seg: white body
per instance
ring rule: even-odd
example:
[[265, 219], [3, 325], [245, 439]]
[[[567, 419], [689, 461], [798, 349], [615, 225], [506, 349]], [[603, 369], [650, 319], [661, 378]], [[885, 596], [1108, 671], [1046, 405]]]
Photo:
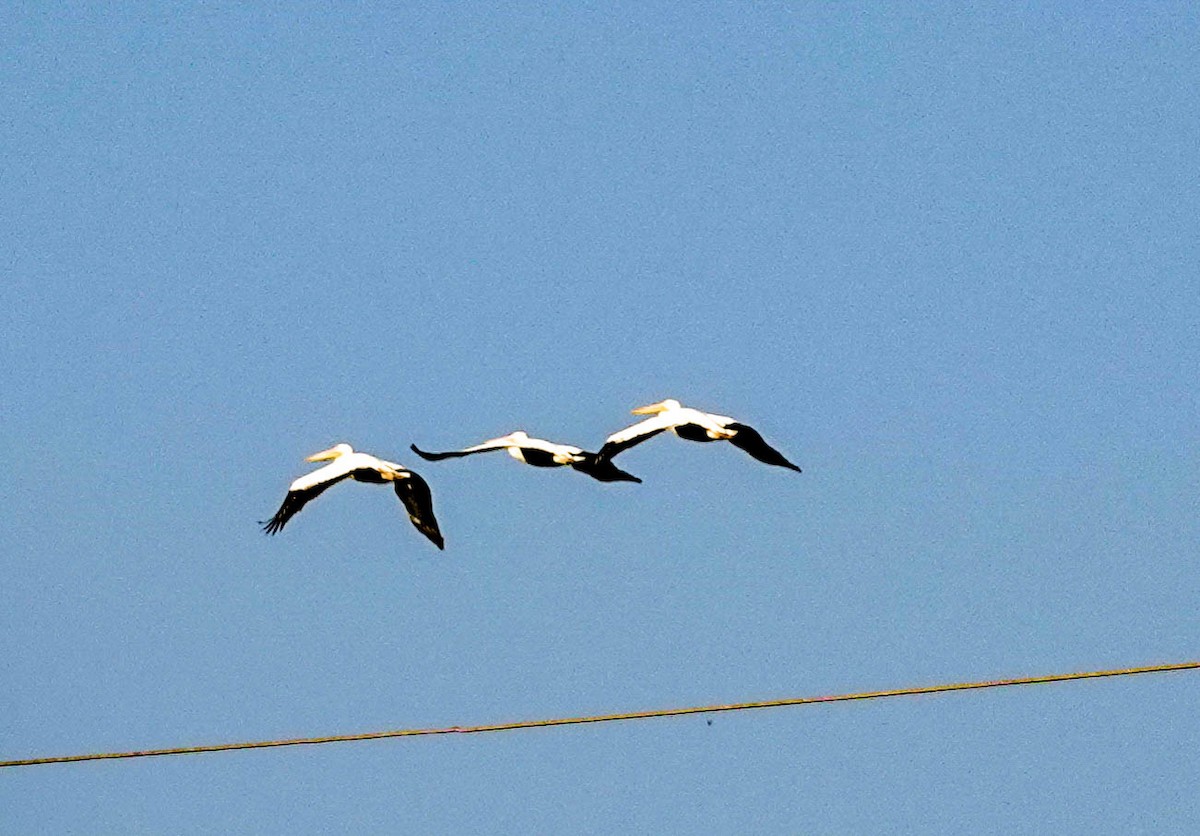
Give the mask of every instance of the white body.
[[731, 438], [737, 432], [725, 429], [729, 424], [736, 423], [734, 418], [704, 412], [683, 406], [673, 398], [659, 403], [633, 410], [633, 414], [645, 414], [652, 413], [653, 417], [649, 418], [611, 435], [606, 439], [606, 444], [623, 444], [639, 437], [665, 430], [675, 431], [676, 427], [693, 424], [705, 429], [709, 437], [715, 440]]
[[551, 454], [559, 464], [569, 464], [582, 460], [584, 451], [580, 448], [569, 445], [559, 444], [528, 436], [524, 431], [517, 431], [504, 436], [485, 441], [477, 445], [462, 449], [463, 454], [499, 449], [505, 449], [512, 458], [525, 462], [521, 447], [537, 449]]
[[[303, 491], [324, 483], [335, 481], [353, 471], [361, 469], [370, 469], [378, 472], [390, 481], [407, 477], [408, 471], [401, 465], [383, 460], [365, 453], [351, 452], [339, 455], [329, 464], [296, 479], [289, 487], [289, 491]], [[310, 461], [322, 460], [311, 456]]]

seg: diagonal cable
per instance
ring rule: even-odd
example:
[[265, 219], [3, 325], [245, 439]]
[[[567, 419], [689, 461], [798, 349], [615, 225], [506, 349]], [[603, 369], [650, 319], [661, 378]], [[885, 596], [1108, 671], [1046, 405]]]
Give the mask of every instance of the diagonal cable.
[[761, 701], [648, 710], [587, 716], [518, 721], [479, 725], [404, 729], [312, 737], [129, 751], [18, 759], [0, 761], [0, 768], [105, 760], [206, 753], [422, 736], [456, 734], [476, 734], [537, 728], [639, 720], [686, 715], [877, 699], [1007, 687], [1036, 685], [1081, 680], [1200, 669], [1200, 662], [1194, 661], [1128, 668], [924, 686], [823, 696], [787, 698]]

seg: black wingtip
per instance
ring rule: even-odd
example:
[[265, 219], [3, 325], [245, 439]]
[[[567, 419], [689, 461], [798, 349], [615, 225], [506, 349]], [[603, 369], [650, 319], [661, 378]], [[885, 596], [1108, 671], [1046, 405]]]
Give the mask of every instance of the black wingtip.
[[436, 461], [443, 457], [420, 449], [414, 444], [410, 444], [410, 449], [420, 457], [425, 460], [430, 461]]
[[584, 458], [571, 464], [572, 468], [602, 482], [629, 482], [642, 483], [641, 479], [616, 467], [611, 461], [600, 458], [599, 454], [584, 453]]

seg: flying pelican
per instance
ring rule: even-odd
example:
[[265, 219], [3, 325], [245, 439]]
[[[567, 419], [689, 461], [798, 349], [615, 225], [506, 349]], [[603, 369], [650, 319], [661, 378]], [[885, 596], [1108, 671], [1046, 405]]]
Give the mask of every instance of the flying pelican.
[[701, 442], [727, 440], [759, 461], [800, 472], [800, 468], [789, 461], [779, 452], [767, 444], [756, 430], [727, 416], [717, 415], [682, 406], [678, 400], [669, 399], [632, 410], [632, 414], [653, 416], [609, 436], [597, 455], [600, 461], [606, 462], [619, 453], [669, 429], [683, 439]]
[[271, 519], [262, 523], [264, 532], [272, 535], [282, 530], [289, 520], [311, 500], [333, 485], [348, 478], [362, 482], [377, 484], [392, 483], [395, 492], [407, 511], [412, 524], [440, 549], [444, 549], [444, 542], [433, 513], [431, 493], [428, 484], [421, 476], [399, 464], [382, 460], [367, 454], [354, 451], [350, 444], [340, 443], [332, 447], [308, 457], [309, 462], [331, 461], [331, 463], [295, 480], [290, 486], [282, 505]]
[[538, 467], [557, 467], [567, 465], [596, 479], [603, 482], [622, 481], [642, 482], [639, 478], [619, 469], [608, 460], [601, 460], [597, 454], [588, 452], [574, 446], [559, 444], [528, 436], [524, 431], [518, 431], [457, 451], [441, 452], [429, 452], [419, 449], [415, 444], [410, 447], [416, 454], [427, 460], [433, 461], [468, 456], [473, 454], [505, 449], [513, 459]]

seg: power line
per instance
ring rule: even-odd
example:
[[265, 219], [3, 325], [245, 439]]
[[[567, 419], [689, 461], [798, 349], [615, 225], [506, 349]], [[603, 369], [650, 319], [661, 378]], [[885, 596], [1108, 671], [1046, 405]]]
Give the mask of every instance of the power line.
[[588, 716], [519, 721], [485, 725], [406, 729], [315, 737], [218, 744], [200, 746], [20, 759], [0, 761], [0, 768], [76, 762], [204, 753], [433, 735], [486, 733], [548, 727], [637, 720], [697, 714], [876, 699], [1069, 681], [1200, 669], [1200, 662], [1194, 661], [1140, 667], [915, 687], [824, 696], [788, 698], [774, 700], [640, 711]]

